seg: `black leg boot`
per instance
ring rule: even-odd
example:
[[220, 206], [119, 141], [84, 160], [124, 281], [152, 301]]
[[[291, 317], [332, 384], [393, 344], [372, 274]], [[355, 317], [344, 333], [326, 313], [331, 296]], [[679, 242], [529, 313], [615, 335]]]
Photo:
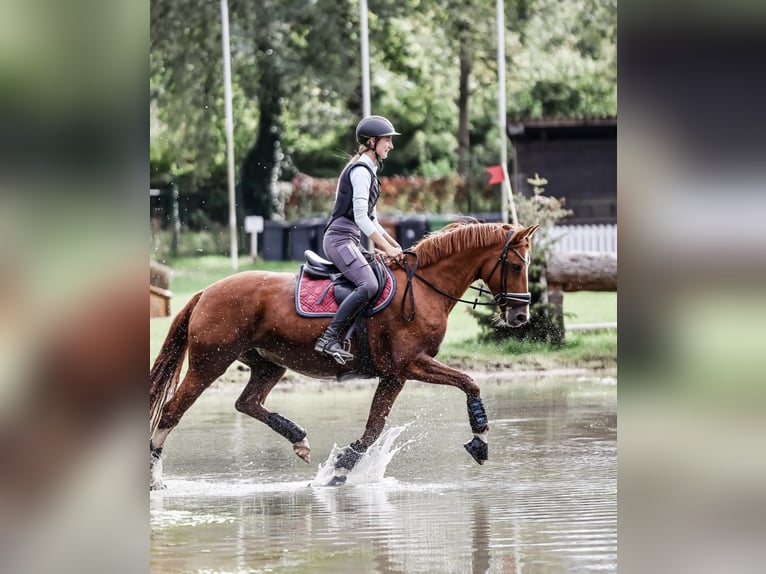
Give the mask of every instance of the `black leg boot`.
[[355, 320], [357, 316], [368, 304], [367, 294], [364, 290], [357, 288], [341, 303], [330, 324], [315, 344], [315, 350], [332, 356], [341, 366], [355, 357], [344, 349], [339, 339], [347, 327]]

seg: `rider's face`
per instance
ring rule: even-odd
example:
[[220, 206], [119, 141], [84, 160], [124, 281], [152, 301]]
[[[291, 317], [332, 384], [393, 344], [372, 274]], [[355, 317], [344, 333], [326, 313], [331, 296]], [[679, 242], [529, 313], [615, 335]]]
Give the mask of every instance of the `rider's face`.
[[377, 153], [382, 159], [386, 158], [390, 150], [392, 150], [394, 147], [392, 136], [382, 136], [377, 139], [375, 147]]

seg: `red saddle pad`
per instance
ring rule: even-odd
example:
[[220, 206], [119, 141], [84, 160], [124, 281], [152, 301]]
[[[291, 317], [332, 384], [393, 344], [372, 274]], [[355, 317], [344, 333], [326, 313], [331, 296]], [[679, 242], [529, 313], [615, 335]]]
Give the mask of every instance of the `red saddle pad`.
[[[295, 291], [295, 307], [299, 315], [306, 317], [330, 317], [334, 315], [338, 307], [335, 298], [334, 287], [330, 279], [318, 279], [310, 276], [303, 271], [305, 266], [301, 265]], [[370, 314], [377, 313], [386, 307], [391, 301], [396, 290], [396, 284], [395, 279], [390, 269], [386, 268], [386, 284], [380, 297], [375, 303]]]

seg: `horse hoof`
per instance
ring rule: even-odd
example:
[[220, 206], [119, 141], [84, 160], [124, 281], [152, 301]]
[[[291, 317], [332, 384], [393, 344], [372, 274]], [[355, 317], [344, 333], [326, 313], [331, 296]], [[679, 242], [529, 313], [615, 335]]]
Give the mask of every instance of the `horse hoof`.
[[150, 491], [155, 491], [164, 490], [168, 488], [164, 485], [165, 484], [161, 482], [159, 483], [154, 483], [150, 484]]
[[293, 444], [293, 449], [296, 455], [300, 458], [306, 463], [310, 463], [310, 447], [308, 442], [305, 438], [301, 441]]
[[342, 485], [346, 483], [347, 477], [345, 476], [333, 476], [333, 477], [326, 485], [326, 486], [331, 487], [337, 487]]
[[472, 440], [463, 445], [467, 452], [481, 465], [488, 459], [488, 444], [475, 435]]
[[304, 455], [300, 454], [301, 453], [296, 453], [305, 463], [310, 464], [310, 455], [308, 452]]

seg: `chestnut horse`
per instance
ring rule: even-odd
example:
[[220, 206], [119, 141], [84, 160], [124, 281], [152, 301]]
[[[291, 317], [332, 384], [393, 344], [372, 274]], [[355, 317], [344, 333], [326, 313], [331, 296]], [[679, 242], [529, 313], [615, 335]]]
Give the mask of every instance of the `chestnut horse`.
[[[335, 475], [329, 485], [341, 485], [360, 457], [380, 435], [393, 404], [408, 379], [457, 387], [466, 394], [469, 423], [475, 437], [464, 446], [479, 464], [488, 459], [487, 436], [489, 427], [479, 387], [471, 377], [434, 360], [446, 332], [448, 315], [474, 281], [483, 279], [500, 311], [498, 320], [514, 328], [529, 322], [528, 268], [532, 236], [539, 226], [521, 227], [503, 223], [454, 223], [425, 237], [397, 261], [388, 261], [398, 284], [391, 304], [366, 320], [374, 374], [379, 379], [363, 436], [345, 448], [335, 463]], [[150, 489], [162, 489], [162, 443], [201, 393], [237, 359], [250, 367], [250, 379], [235, 404], [236, 409], [262, 422], [290, 441], [296, 454], [308, 463], [310, 450], [305, 430], [289, 419], [264, 407], [266, 397], [288, 369], [316, 378], [339, 378], [361, 368], [357, 344], [353, 343], [354, 360], [341, 366], [328, 356], [314, 351], [314, 344], [330, 319], [300, 317], [293, 306], [297, 274], [247, 270], [220, 280], [195, 295], [176, 316], [150, 373]], [[184, 357], [188, 352], [188, 368], [182, 382], [178, 384]]]

